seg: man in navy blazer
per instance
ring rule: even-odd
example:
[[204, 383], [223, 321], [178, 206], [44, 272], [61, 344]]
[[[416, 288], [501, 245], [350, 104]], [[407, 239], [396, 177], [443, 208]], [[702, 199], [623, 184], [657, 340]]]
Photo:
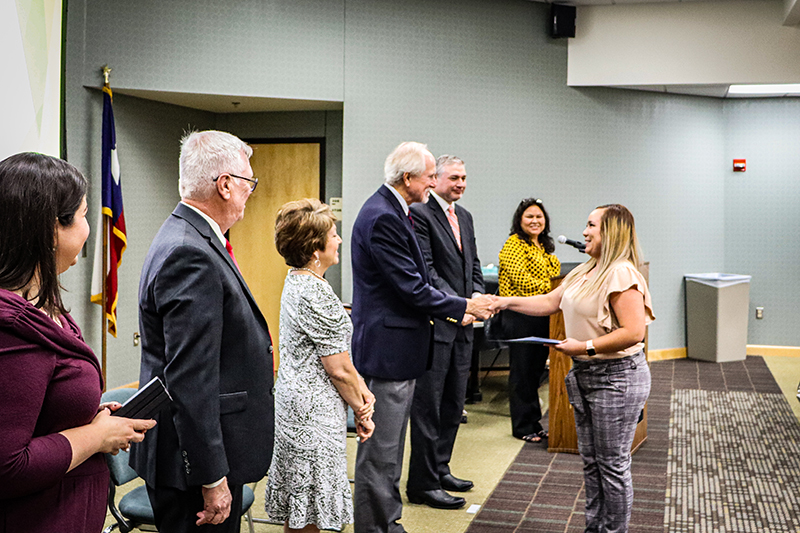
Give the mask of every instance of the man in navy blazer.
[[[417, 380], [411, 410], [411, 449], [407, 490], [409, 496], [422, 495], [425, 503], [432, 507], [450, 509], [462, 507], [465, 502], [464, 498], [453, 497], [441, 491], [465, 492], [473, 488], [473, 482], [457, 478], [450, 472], [449, 464], [462, 415], [471, 360], [473, 332], [472, 324], [458, 324], [434, 318], [434, 346], [432, 368]], [[410, 206], [417, 236], [428, 267], [431, 283], [437, 288], [451, 295], [465, 297], [476, 296], [484, 292], [483, 275], [477, 253], [472, 215], [463, 207], [456, 203], [462, 196], [466, 187], [466, 172], [463, 160], [455, 156], [443, 155], [436, 160], [437, 183], [427, 203]]]
[[351, 244], [353, 283], [352, 319], [354, 327], [352, 350], [355, 365], [376, 398], [374, 421], [376, 426], [372, 438], [358, 446], [355, 480], [355, 533], [401, 533], [405, 531], [400, 523], [402, 502], [399, 490], [406, 427], [408, 422], [415, 381], [429, 368], [432, 352], [432, 316], [454, 323], [460, 323], [471, 316], [488, 317], [491, 298], [483, 296], [472, 300], [450, 295], [433, 286], [409, 216], [409, 205], [426, 201], [430, 190], [436, 183], [435, 160], [425, 145], [413, 142], [401, 143], [387, 158], [384, 166], [385, 182], [363, 205], [353, 227]]
[[267, 324], [239, 271], [224, 233], [244, 215], [245, 203], [257, 183], [248, 160], [253, 150], [235, 136], [215, 130], [192, 133], [182, 140], [179, 187], [182, 200], [162, 226], [150, 248], [142, 270], [139, 294], [140, 325], [142, 338], [141, 384], [158, 375], [174, 398], [170, 410], [157, 414], [158, 425], [149, 433], [145, 443], [133, 446], [131, 464], [145, 481], [159, 531], [173, 532], [221, 531], [239, 532], [243, 484], [263, 479], [271, 461], [273, 438], [273, 368], [272, 347]]

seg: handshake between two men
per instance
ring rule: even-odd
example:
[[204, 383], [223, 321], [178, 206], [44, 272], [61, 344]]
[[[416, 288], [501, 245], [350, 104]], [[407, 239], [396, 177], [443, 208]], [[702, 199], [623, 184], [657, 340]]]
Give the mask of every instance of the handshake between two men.
[[466, 299], [467, 307], [462, 321], [462, 325], [465, 326], [472, 323], [477, 319], [485, 320], [492, 316], [496, 312], [492, 309], [495, 305], [496, 299], [495, 295], [480, 294]]

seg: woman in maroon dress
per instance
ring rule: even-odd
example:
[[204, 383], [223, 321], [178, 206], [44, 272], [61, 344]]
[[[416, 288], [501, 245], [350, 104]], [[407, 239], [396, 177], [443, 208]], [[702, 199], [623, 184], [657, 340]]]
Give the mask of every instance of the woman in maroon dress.
[[60, 295], [59, 275], [73, 265], [90, 231], [86, 218], [86, 181], [77, 169], [61, 160], [35, 153], [21, 153], [0, 161], [0, 360], [0, 532], [100, 532], [104, 523], [109, 476], [103, 453], [115, 453], [144, 438], [144, 432], [156, 424], [151, 420], [135, 420], [110, 416], [110, 411], [120, 404], [99, 406], [103, 384], [98, 361], [82, 338], [80, 330], [66, 311]]

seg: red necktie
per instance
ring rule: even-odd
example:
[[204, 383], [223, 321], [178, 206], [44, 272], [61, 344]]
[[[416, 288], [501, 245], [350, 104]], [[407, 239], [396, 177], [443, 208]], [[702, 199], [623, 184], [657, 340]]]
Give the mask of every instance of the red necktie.
[[457, 243], [460, 250], [462, 249], [459, 223], [454, 211], [454, 205], [451, 203], [447, 210], [447, 218], [455, 237]]
[[238, 270], [240, 270], [238, 263], [233, 252], [233, 248], [230, 242], [226, 239], [226, 249]]

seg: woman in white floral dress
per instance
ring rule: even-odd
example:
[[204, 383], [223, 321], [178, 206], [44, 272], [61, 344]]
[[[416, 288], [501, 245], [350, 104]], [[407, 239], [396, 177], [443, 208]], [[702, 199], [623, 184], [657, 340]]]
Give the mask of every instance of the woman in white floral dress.
[[265, 506], [271, 518], [284, 521], [284, 532], [316, 532], [321, 529], [338, 530], [353, 520], [352, 496], [346, 470], [346, 432], [347, 404], [355, 411], [358, 434], [362, 441], [370, 437], [375, 426], [371, 419], [374, 408], [374, 398], [352, 364], [349, 354], [352, 324], [341, 302], [323, 276], [327, 268], [339, 262], [338, 248], [341, 240], [336, 231], [335, 218], [329, 207], [314, 198], [287, 203], [278, 211], [275, 239], [277, 249], [291, 268], [286, 278], [281, 300], [280, 325], [280, 363], [275, 390], [275, 441], [272, 462], [268, 475]]

